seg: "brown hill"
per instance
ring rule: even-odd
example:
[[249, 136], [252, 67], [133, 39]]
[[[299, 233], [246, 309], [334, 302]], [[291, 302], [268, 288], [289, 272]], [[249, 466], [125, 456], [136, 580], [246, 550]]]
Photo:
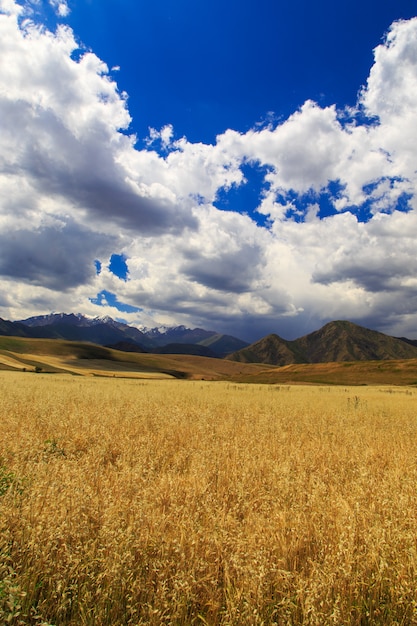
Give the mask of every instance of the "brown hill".
[[52, 339], [34, 339], [6, 336], [0, 336], [0, 369], [14, 370], [43, 373], [67, 373], [80, 375], [141, 377], [218, 380], [231, 379], [235, 376], [252, 376], [271, 367], [257, 364], [246, 364], [236, 363], [222, 359], [191, 355], [177, 355], [125, 352], [93, 344]]
[[301, 363], [305, 362], [303, 354], [299, 354], [296, 342], [285, 340], [275, 334], [271, 334], [249, 346], [231, 354], [225, 358], [244, 363], [260, 363], [280, 366], [295, 363]]
[[244, 349], [229, 355], [227, 359], [247, 363], [262, 363], [281, 366], [297, 363], [315, 363], [403, 359], [410, 359], [417, 358], [417, 347], [408, 342], [357, 325], [347, 321], [335, 321], [327, 324], [319, 330], [292, 341], [285, 340], [276, 335], [269, 335]]
[[304, 364], [293, 364], [257, 372], [248, 376], [244, 372], [239, 376], [234, 377], [235, 382], [259, 384], [283, 385], [305, 384], [350, 386], [357, 385], [376, 385], [417, 386], [417, 359], [391, 360], [375, 361], [335, 362]]
[[391, 385], [417, 385], [417, 358], [412, 359], [301, 364], [297, 363], [281, 367], [266, 364], [233, 362], [229, 360], [191, 355], [159, 355], [122, 352], [96, 345], [70, 341], [34, 339], [0, 336], [0, 370], [11, 370], [28, 372], [51, 373], [64, 373], [73, 375], [140, 378], [170, 378], [200, 380], [226, 380], [238, 383], [273, 384], [327, 384], [350, 385], [376, 384]]

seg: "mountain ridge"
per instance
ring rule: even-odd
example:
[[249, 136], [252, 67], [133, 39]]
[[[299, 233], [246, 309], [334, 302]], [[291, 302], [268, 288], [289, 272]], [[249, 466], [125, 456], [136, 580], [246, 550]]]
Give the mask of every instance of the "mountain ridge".
[[271, 334], [256, 342], [238, 351], [227, 356], [228, 359], [245, 363], [263, 363], [282, 366], [296, 364], [355, 361], [390, 360], [400, 359], [417, 358], [417, 346], [412, 340], [392, 337], [383, 333], [366, 328], [345, 320], [337, 320], [326, 324], [321, 328], [295, 340], [288, 341], [275, 334]]
[[[156, 352], [173, 344], [177, 345], [179, 351], [188, 354], [193, 353], [220, 358], [249, 344], [238, 338], [199, 328], [190, 329], [182, 325], [169, 327], [165, 326], [150, 329], [144, 327], [140, 329], [115, 320], [107, 316], [101, 317], [89, 318], [81, 314], [52, 313], [48, 315], [35, 316], [16, 322], [6, 322], [10, 324], [18, 324], [29, 329], [27, 336], [31, 337], [60, 339], [76, 341], [89, 341], [98, 345], [111, 346], [120, 345], [122, 350], [132, 351], [135, 346], [142, 352]], [[22, 327], [18, 329], [22, 334]]]
[[192, 329], [181, 326], [138, 329], [108, 317], [88, 318], [80, 314], [53, 313], [48, 315], [37, 316], [15, 322], [0, 319], [0, 335], [11, 335], [34, 338], [62, 339], [72, 341], [84, 341], [125, 351], [175, 354], [190, 354], [220, 358], [243, 363], [256, 363], [283, 366], [297, 364], [350, 361], [388, 360], [417, 358], [417, 341], [402, 337], [394, 337], [358, 325], [346, 320], [338, 320], [327, 323], [319, 329], [294, 340], [287, 340], [273, 333], [251, 344], [237, 338], [198, 328]]

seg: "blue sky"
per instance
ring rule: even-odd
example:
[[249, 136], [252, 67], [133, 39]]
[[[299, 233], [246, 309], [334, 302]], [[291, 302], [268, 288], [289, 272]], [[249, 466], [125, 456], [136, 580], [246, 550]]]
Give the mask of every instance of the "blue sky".
[[331, 319], [347, 319], [392, 334], [417, 337], [416, 219], [417, 96], [417, 2], [412, 0], [356, 1], [349, 3], [214, 0], [210, 2], [118, 0], [0, 0], [0, 229], [0, 317], [14, 320], [58, 310], [119, 317], [134, 325], [182, 324], [208, 328], [252, 339], [273, 331], [289, 339], [310, 332]]
[[280, 2], [268, 0], [213, 0], [209, 2], [190, 0], [159, 0], [155, 2], [136, 0], [78, 0], [69, 4], [71, 12], [66, 20], [80, 39], [111, 67], [120, 66], [117, 82], [129, 95], [129, 109], [133, 119], [133, 126], [140, 138], [147, 135], [148, 127], [159, 128], [172, 123], [177, 137], [184, 135], [192, 142], [214, 142], [217, 135], [230, 128], [245, 132], [258, 123], [286, 118], [308, 99], [327, 105], [335, 104], [340, 107], [355, 105], [359, 88], [365, 83], [373, 60], [373, 48], [380, 43], [386, 31], [394, 20], [414, 17], [417, 7], [416, 1], [384, 0], [377, 5], [370, 0], [338, 3], [333, 0]]

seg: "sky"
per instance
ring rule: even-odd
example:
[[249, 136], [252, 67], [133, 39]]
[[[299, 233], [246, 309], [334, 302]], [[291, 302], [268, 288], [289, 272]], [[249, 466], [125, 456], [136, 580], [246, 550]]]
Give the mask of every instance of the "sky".
[[251, 342], [273, 332], [287, 339], [298, 338], [333, 320], [344, 319], [395, 336], [417, 337], [417, 0], [353, 0], [349, 3], [269, 0], [65, 0], [0, 0], [0, 318], [18, 320], [51, 312], [74, 312], [93, 317], [107, 315], [138, 327], [182, 324], [231, 334]]

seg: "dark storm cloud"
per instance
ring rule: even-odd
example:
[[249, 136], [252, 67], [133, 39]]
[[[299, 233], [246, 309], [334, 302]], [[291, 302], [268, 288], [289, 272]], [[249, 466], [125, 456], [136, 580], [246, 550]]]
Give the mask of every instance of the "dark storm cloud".
[[91, 261], [92, 253], [98, 255], [104, 252], [103, 242], [99, 236], [92, 232], [73, 224], [58, 228], [49, 227], [36, 230], [22, 230], [0, 234], [0, 273], [10, 278], [56, 290], [65, 291], [83, 284], [92, 278], [95, 274], [95, 267]]
[[186, 260], [181, 269], [188, 278], [211, 289], [225, 292], [242, 293], [251, 289], [254, 281], [259, 275], [263, 258], [263, 252], [259, 246], [246, 244], [241, 246], [237, 251], [219, 251], [215, 257], [193, 252], [186, 253]]

